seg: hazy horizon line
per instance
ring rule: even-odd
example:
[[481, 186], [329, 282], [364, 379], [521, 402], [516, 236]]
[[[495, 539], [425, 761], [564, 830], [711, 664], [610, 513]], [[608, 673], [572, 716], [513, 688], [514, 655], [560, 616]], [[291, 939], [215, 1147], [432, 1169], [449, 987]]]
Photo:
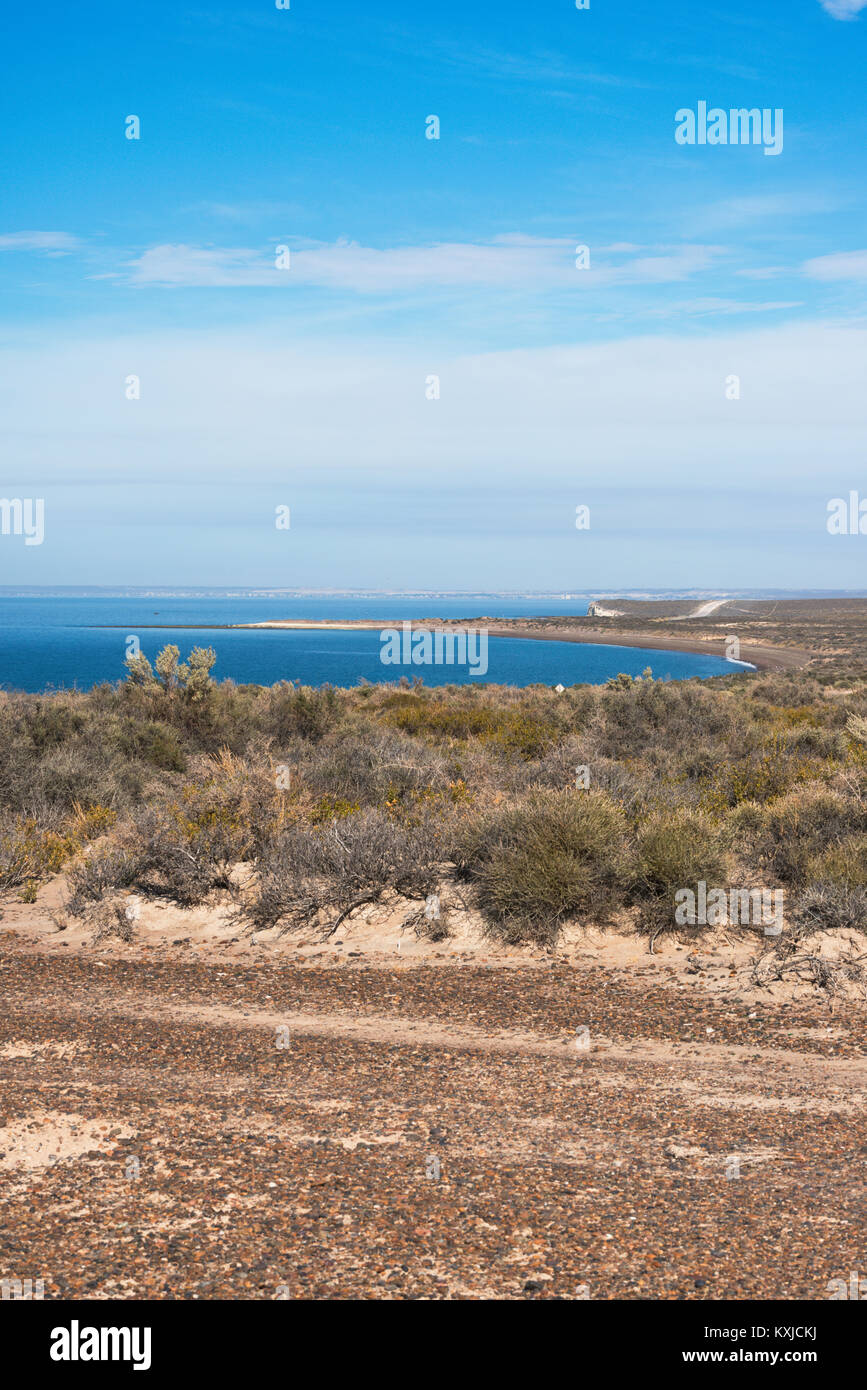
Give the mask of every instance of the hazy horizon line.
[[326, 596], [454, 597], [537, 598], [639, 598], [650, 596], [742, 598], [867, 597], [867, 589], [825, 589], [752, 587], [744, 589], [713, 587], [694, 587], [686, 588], [642, 586], [619, 589], [583, 589], [550, 587], [543, 589], [416, 589], [363, 587], [357, 588], [295, 587], [291, 588], [266, 585], [138, 585], [121, 583], [108, 585], [68, 585], [58, 584], [36, 585], [0, 585], [0, 597], [19, 597], [72, 593], [79, 595], [124, 596], [135, 594], [167, 597], [196, 594], [305, 597]]

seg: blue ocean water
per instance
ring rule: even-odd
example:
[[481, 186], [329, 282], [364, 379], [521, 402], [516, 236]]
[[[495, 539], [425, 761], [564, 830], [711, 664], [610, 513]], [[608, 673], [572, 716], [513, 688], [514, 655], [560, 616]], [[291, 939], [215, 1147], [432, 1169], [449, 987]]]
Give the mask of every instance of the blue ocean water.
[[[123, 679], [127, 637], [137, 636], [150, 661], [167, 641], [179, 646], [184, 657], [192, 646], [211, 646], [218, 652], [214, 677], [267, 685], [283, 679], [314, 685], [353, 686], [363, 679], [376, 683], [421, 675], [426, 685], [496, 683], [513, 685], [599, 683], [620, 672], [638, 676], [649, 666], [656, 677], [671, 679], [727, 674], [737, 667], [719, 657], [639, 649], [491, 637], [488, 646], [488, 670], [484, 676], [472, 676], [466, 666], [383, 666], [379, 631], [280, 631], [226, 630], [219, 625], [275, 619], [374, 619], [387, 626], [409, 619], [461, 618], [471, 619], [587, 613], [586, 601], [573, 599], [476, 597], [444, 598], [342, 596], [258, 597], [254, 595], [172, 596], [134, 594], [130, 596], [0, 596], [0, 689], [37, 692], [67, 688], [87, 689], [100, 682]], [[178, 630], [176, 624], [196, 626]]]

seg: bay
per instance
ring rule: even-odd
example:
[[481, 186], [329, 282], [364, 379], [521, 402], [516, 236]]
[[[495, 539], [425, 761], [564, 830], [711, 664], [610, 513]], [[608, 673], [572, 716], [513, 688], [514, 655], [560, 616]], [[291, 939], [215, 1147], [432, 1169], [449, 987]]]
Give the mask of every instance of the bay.
[[420, 675], [426, 685], [495, 683], [511, 685], [600, 683], [621, 672], [638, 676], [649, 666], [657, 678], [678, 679], [726, 674], [738, 666], [719, 657], [675, 652], [494, 637], [489, 639], [487, 673], [478, 677], [462, 666], [384, 667], [379, 631], [231, 630], [223, 625], [282, 619], [331, 620], [372, 619], [386, 627], [411, 618], [419, 623], [434, 619], [493, 620], [504, 617], [577, 615], [587, 613], [587, 599], [573, 597], [472, 595], [448, 596], [387, 595], [272, 595], [221, 593], [38, 594], [0, 596], [0, 689], [38, 692], [70, 688], [86, 690], [101, 682], [123, 680], [128, 637], [137, 637], [150, 661], [167, 642], [176, 644], [184, 657], [192, 646], [212, 646], [218, 654], [213, 676], [243, 683], [271, 684], [286, 679], [309, 685], [353, 686], [363, 679], [377, 684]]

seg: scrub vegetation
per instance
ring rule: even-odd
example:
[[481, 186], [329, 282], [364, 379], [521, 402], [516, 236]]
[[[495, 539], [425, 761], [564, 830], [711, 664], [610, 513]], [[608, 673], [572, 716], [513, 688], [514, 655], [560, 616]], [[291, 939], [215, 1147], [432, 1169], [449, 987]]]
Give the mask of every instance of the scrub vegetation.
[[231, 893], [248, 929], [313, 927], [326, 935], [361, 905], [395, 893], [420, 907], [444, 882], [482, 915], [492, 936], [509, 943], [553, 944], [566, 921], [602, 925], [626, 919], [651, 934], [675, 925], [674, 893], [694, 884], [781, 887], [787, 891], [787, 915], [807, 929], [867, 926], [867, 678], [841, 661], [779, 676], [750, 674], [670, 684], [621, 676], [602, 687], [576, 686], [559, 693], [545, 687], [361, 685], [349, 690], [309, 689], [287, 682], [268, 688], [213, 680], [214, 652], [195, 648], [186, 661], [170, 646], [151, 667], [143, 658], [129, 660], [127, 680], [84, 693], [0, 694], [0, 892], [32, 900], [40, 883], [62, 870], [67, 874], [71, 912], [110, 924], [121, 894], [132, 891], [192, 906], [217, 893]]

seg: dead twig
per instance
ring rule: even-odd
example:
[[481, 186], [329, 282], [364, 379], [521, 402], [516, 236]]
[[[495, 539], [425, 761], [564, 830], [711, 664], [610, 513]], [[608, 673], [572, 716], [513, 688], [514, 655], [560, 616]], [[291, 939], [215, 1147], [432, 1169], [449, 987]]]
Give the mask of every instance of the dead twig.
[[375, 902], [381, 895], [379, 891], [360, 896], [342, 910], [336, 919], [319, 939], [324, 941], [330, 938], [355, 909], [364, 904]]

